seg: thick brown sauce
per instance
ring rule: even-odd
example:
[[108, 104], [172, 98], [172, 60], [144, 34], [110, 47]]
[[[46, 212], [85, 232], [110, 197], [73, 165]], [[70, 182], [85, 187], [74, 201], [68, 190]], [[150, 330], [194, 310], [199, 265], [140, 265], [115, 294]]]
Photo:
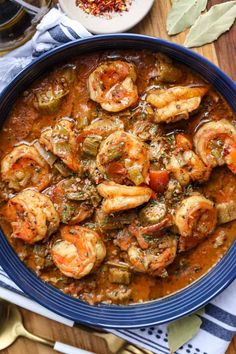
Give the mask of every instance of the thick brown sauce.
[[[57, 68], [38, 81], [22, 95], [14, 105], [12, 110], [0, 133], [1, 146], [0, 151], [1, 158], [11, 150], [13, 146], [23, 141], [31, 142], [39, 137], [42, 130], [48, 126], [53, 126], [60, 117], [71, 117], [78, 120], [86, 116], [89, 122], [101, 114], [101, 108], [89, 99], [87, 81], [89, 74], [103, 61], [120, 58], [133, 62], [136, 66], [138, 79], [137, 84], [140, 96], [148, 86], [154, 65], [155, 59], [152, 54], [145, 52], [118, 52], [110, 52], [85, 55], [68, 63], [75, 65], [77, 79], [69, 94], [64, 99], [59, 111], [54, 114], [47, 114], [39, 113], [32, 103], [33, 98], [32, 89], [46, 86], [58, 76], [61, 69]], [[192, 250], [178, 255], [173, 263], [168, 268], [169, 276], [165, 278], [153, 277], [146, 274], [134, 274], [129, 286], [132, 290], [131, 297], [122, 303], [138, 302], [152, 300], [171, 294], [187, 286], [209, 271], [225, 254], [235, 238], [236, 222], [231, 222], [216, 229], [214, 233]], [[106, 295], [107, 291], [119, 292], [121, 288], [119, 285], [110, 283], [107, 274], [107, 265], [101, 266], [97, 272], [79, 280], [70, 279], [64, 276], [55, 266], [51, 266], [50, 259], [50, 248], [51, 240], [31, 246], [20, 240], [10, 238], [11, 229], [3, 217], [0, 225], [17, 253], [27, 266], [37, 272], [41, 278], [74, 296], [79, 297], [91, 303], [110, 300]], [[214, 119], [226, 118], [230, 120], [234, 119], [232, 112], [221, 97], [216, 105], [211, 93], [205, 98], [199, 111], [187, 121], [182, 121], [177, 124], [172, 124], [165, 127], [167, 132], [182, 131], [192, 134], [204, 122]], [[219, 202], [230, 197], [236, 198], [236, 177], [225, 167], [214, 169], [210, 181], [205, 185], [200, 187], [204, 194], [214, 200]], [[198, 84], [204, 82], [200, 77], [186, 67], [180, 66], [184, 73], [183, 78], [178, 84]], [[107, 259], [119, 258], [120, 249], [114, 245], [108, 233], [104, 238], [107, 249]], [[111, 115], [119, 117], [124, 122], [127, 130], [135, 119], [130, 120], [127, 111]], [[220, 232], [224, 232], [224, 243], [216, 248], [216, 239]], [[103, 111], [103, 117], [111, 114]], [[49, 267], [45, 266], [48, 259]], [[199, 186], [195, 186], [198, 191]]]

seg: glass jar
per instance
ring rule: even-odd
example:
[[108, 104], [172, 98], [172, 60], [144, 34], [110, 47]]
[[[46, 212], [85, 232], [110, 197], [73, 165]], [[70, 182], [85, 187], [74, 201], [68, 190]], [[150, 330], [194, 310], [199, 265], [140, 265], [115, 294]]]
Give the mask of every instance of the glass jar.
[[18, 0], [0, 0], [0, 56], [23, 44], [30, 39], [33, 35], [35, 31], [37, 24], [50, 8], [52, 1], [50, 0], [31, 0], [26, 1]]

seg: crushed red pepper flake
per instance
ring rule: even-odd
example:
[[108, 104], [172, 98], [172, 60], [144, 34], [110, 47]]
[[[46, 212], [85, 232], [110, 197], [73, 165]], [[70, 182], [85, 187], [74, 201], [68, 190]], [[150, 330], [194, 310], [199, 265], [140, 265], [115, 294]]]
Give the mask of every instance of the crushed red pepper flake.
[[80, 0], [76, 0], [76, 6], [78, 6], [85, 12], [89, 14], [91, 14], [95, 16], [99, 16], [105, 14], [105, 13], [118, 12], [128, 11], [128, 6], [131, 4], [132, 0]]

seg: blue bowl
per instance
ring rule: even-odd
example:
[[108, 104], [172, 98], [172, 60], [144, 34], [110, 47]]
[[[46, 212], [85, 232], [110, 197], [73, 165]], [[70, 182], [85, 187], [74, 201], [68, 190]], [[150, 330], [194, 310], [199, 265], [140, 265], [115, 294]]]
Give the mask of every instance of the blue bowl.
[[[36, 301], [54, 312], [74, 321], [90, 325], [112, 328], [136, 328], [159, 324], [174, 320], [193, 312], [202, 307], [231, 283], [236, 278], [236, 241], [231, 247], [223, 259], [204, 276], [186, 288], [165, 298], [140, 304], [135, 304], [127, 306], [105, 305], [93, 306], [67, 295], [49, 284], [45, 283], [22, 263], [0, 230], [0, 263], [11, 279], [27, 294]], [[193, 52], [181, 46], [159, 39], [145, 36], [128, 34], [118, 34], [116, 35], [95, 36], [91, 38], [76, 41], [66, 44], [43, 55], [22, 71], [8, 86], [3, 92], [0, 98], [0, 122], [3, 123], [15, 100], [30, 84], [52, 66], [56, 64], [62, 63], [71, 58], [82, 54], [99, 50], [116, 49], [145, 49], [153, 51], [160, 51], [189, 66], [200, 74], [218, 90], [236, 113], [236, 84], [214, 65], [204, 58]]]

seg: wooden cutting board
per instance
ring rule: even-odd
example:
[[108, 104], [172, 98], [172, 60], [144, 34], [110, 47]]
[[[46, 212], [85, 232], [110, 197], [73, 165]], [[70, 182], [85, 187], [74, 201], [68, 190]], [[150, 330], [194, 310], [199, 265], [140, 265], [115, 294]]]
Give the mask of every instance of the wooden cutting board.
[[[99, 354], [109, 354], [103, 341], [92, 336], [75, 328], [69, 328], [30, 312], [23, 310], [24, 321], [26, 328], [36, 334], [43, 336], [93, 351]], [[236, 24], [229, 32], [225, 34], [215, 43], [194, 50], [207, 58], [213, 62], [226, 72], [230, 77], [236, 81]], [[154, 6], [149, 14], [140, 24], [133, 28], [131, 32], [155, 36], [182, 44], [184, 43], [185, 33], [170, 38], [167, 34], [165, 28], [167, 13], [171, 6], [171, 0], [155, 0]], [[44, 347], [40, 344], [36, 344], [22, 338], [17, 340], [15, 344], [8, 349], [1, 352], [5, 354], [49, 354], [53, 352], [51, 349]], [[227, 354], [236, 354], [236, 336], [228, 349]], [[220, 0], [209, 0], [209, 6], [224, 2]]]
[[[234, 24], [230, 31], [223, 35], [213, 44], [206, 45], [202, 47], [193, 49], [193, 50], [207, 58], [211, 61], [217, 65], [227, 74], [234, 80], [236, 81], [236, 63], [233, 59], [236, 53], [236, 24]], [[171, 7], [171, 0], [155, 0], [155, 2], [151, 12], [140, 24], [133, 28], [132, 32], [137, 33], [145, 34], [158, 37], [181, 44], [183, 45], [187, 32], [179, 34], [180, 35], [169, 37], [166, 31], [166, 19], [168, 12]], [[221, 0], [208, 0], [208, 7], [211, 7], [213, 5], [225, 2]]]

